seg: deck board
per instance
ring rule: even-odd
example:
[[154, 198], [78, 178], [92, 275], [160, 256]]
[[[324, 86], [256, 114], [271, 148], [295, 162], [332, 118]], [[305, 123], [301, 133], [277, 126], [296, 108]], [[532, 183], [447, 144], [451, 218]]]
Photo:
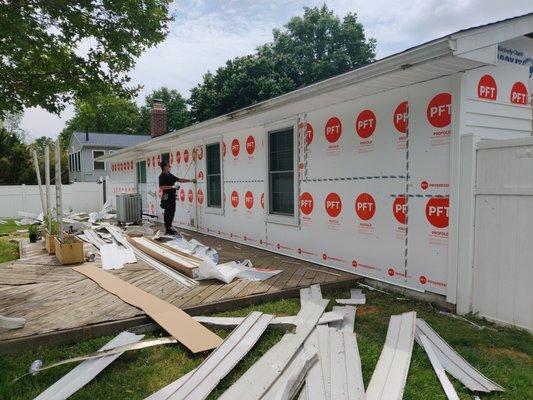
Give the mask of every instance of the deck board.
[[[86, 338], [117, 333], [122, 330], [152, 321], [143, 311], [124, 302], [116, 296], [105, 291], [90, 279], [72, 270], [71, 266], [61, 266], [54, 257], [46, 254], [43, 241], [32, 244], [22, 240], [20, 248], [21, 259], [0, 265], [0, 315], [27, 318], [25, 328], [8, 331], [0, 331], [0, 353], [12, 353], [43, 344], [70, 343]], [[193, 314], [221, 311], [279, 298], [298, 296], [299, 288], [318, 282], [328, 288], [351, 286], [360, 278], [356, 275], [336, 270], [261, 249], [202, 234], [186, 231], [186, 238], [194, 238], [218, 250], [220, 262], [250, 260], [257, 267], [283, 270], [283, 272], [263, 282], [236, 280], [228, 284], [212, 280], [202, 281], [194, 288], [187, 288], [142, 262], [127, 265], [122, 269], [109, 272], [130, 283]], [[98, 256], [92, 264], [100, 267], [100, 260]]]

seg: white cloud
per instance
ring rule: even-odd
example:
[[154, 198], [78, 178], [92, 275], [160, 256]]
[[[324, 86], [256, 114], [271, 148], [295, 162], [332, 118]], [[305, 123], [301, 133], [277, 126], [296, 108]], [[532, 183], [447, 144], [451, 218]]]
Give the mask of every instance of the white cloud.
[[[228, 59], [251, 53], [259, 45], [272, 39], [271, 33], [273, 28], [280, 28], [293, 16], [301, 14], [304, 6], [321, 6], [325, 0], [296, 1], [276, 0], [219, 0], [215, 1], [190, 0], [176, 2], [174, 6], [177, 16], [171, 27], [170, 34], [164, 42], [144, 53], [131, 73], [133, 83], [144, 85], [137, 102], [142, 102], [146, 94], [159, 87], [164, 86], [177, 89], [187, 97], [191, 88], [200, 82], [204, 73], [209, 70], [213, 71]], [[379, 58], [401, 51], [407, 48], [461, 29], [496, 21], [532, 11], [531, 0], [406, 0], [402, 1], [388, 0], [335, 0], [326, 2], [340, 17], [349, 12], [357, 12], [360, 21], [364, 24], [367, 36], [377, 38], [377, 54]], [[41, 109], [26, 110], [22, 126], [34, 137], [44, 135], [55, 137], [63, 127], [64, 123], [72, 114], [71, 106], [59, 117], [51, 115]]]

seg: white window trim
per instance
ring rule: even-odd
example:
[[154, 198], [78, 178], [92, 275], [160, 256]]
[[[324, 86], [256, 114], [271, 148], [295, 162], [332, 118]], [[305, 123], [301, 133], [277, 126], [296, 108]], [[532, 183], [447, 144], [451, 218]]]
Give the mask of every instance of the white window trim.
[[[106, 163], [104, 162], [102, 162], [104, 166], [104, 168], [102, 169], [96, 169], [94, 168], [95, 158], [94, 154], [96, 151], [104, 153], [101, 155], [105, 155], [105, 150], [97, 150], [93, 149], [92, 152], [92, 170], [95, 171], [105, 171], [106, 167]], [[100, 157], [102, 156], [97, 156]]]
[[[225, 200], [224, 191], [225, 187], [224, 182], [224, 168], [223, 145], [223, 137], [220, 135], [212, 137], [203, 140], [203, 144], [205, 148], [205, 210], [205, 214], [225, 215]], [[220, 170], [221, 192], [221, 207], [208, 207], [207, 174], [207, 150], [206, 146], [214, 143], [218, 143], [220, 152]]]
[[[264, 126], [265, 150], [266, 154], [265, 157], [264, 202], [265, 222], [270, 223], [299, 227], [299, 223], [298, 184], [298, 158], [299, 154], [298, 129], [298, 118], [292, 118], [282, 121], [269, 124]], [[293, 161], [294, 187], [293, 191], [294, 195], [294, 216], [287, 216], [275, 214], [270, 214], [269, 202], [270, 198], [269, 153], [269, 147], [270, 143], [269, 136], [269, 132], [273, 132], [288, 129], [293, 128]]]

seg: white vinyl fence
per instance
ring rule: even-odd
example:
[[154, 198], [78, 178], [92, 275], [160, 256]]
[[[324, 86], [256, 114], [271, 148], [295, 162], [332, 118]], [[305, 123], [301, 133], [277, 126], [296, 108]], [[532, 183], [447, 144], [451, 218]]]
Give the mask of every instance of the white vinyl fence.
[[[38, 185], [14, 185], [12, 186], [0, 186], [0, 218], [19, 218], [18, 211], [25, 211], [39, 214], [42, 210]], [[102, 185], [95, 182], [80, 182], [67, 185], [63, 185], [62, 193], [63, 207], [64, 212], [72, 211], [79, 212], [88, 212], [98, 210], [102, 207], [103, 201]], [[51, 186], [51, 206], [55, 208], [55, 187]]]
[[497, 322], [514, 325], [533, 331], [533, 293], [532, 289], [533, 275], [533, 138], [485, 141], [478, 142], [476, 152], [475, 231], [472, 289], [472, 311]]

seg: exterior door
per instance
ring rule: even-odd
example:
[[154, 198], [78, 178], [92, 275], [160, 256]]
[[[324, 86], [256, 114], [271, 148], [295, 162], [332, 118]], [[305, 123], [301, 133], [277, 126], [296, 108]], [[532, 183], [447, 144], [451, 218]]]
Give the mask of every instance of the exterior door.
[[146, 161], [138, 161], [137, 164], [137, 191], [141, 196], [142, 205], [142, 209], [143, 213], [148, 213], [147, 200], [147, 180]]

